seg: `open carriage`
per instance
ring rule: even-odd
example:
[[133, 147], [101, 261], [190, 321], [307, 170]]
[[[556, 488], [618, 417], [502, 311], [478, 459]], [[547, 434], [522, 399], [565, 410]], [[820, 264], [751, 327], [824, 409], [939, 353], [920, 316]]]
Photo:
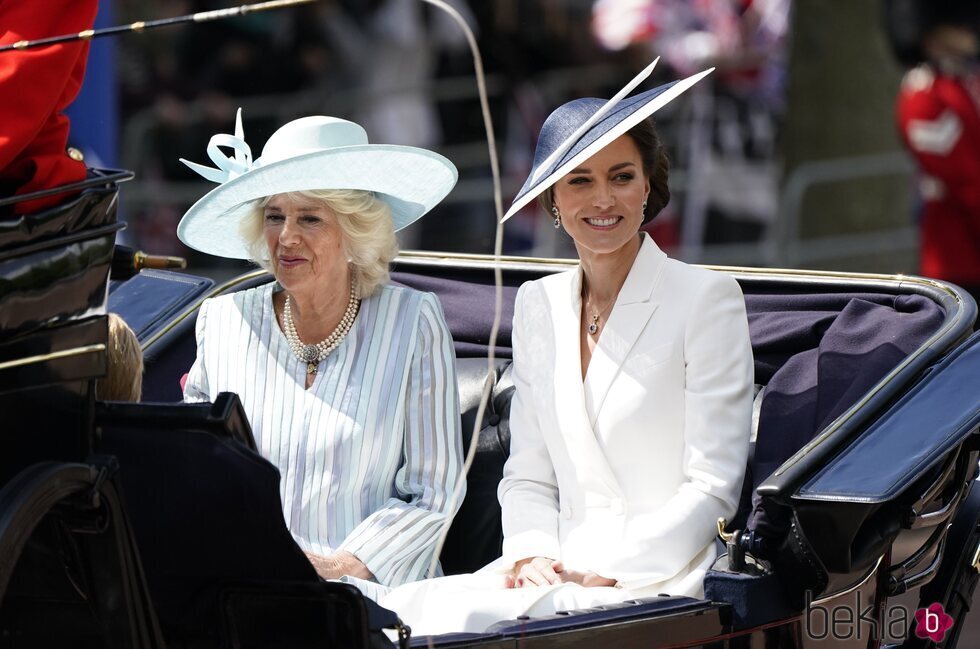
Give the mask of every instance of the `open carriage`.
[[[503, 621], [482, 634], [414, 638], [347, 584], [321, 582], [285, 527], [279, 500], [278, 471], [258, 454], [236, 395], [225, 394], [213, 404], [180, 404], [180, 379], [193, 362], [195, 314], [203, 298], [272, 281], [259, 270], [217, 287], [202, 277], [146, 270], [126, 280], [108, 281], [114, 253], [116, 184], [127, 174], [95, 172], [77, 198], [49, 211], [0, 223], [0, 401], [4, 418], [0, 470], [0, 647], [85, 646], [170, 647], [368, 647], [392, 642], [378, 630], [389, 624], [402, 644], [444, 647], [623, 647], [873, 646], [890, 639], [912, 646], [938, 645], [940, 634], [919, 638], [913, 612], [894, 604], [906, 590], [918, 593], [918, 606], [939, 605], [953, 625], [941, 633], [944, 648], [956, 645], [980, 568], [980, 489], [974, 488], [980, 439], [980, 338], [971, 335], [977, 305], [953, 286], [918, 278], [725, 267], [745, 293], [755, 359], [754, 438], [739, 515], [720, 532], [721, 555], [706, 579], [704, 600], [669, 595], [541, 618]], [[509, 315], [520, 283], [572, 267], [570, 261], [407, 253], [398, 259], [392, 279], [439, 296], [456, 344], [465, 447], [475, 429], [479, 435], [465, 499], [440, 557], [446, 573], [472, 572], [500, 554], [501, 534], [496, 488], [509, 447]], [[107, 403], [94, 399], [93, 382], [106, 372], [107, 310], [120, 313], [135, 330], [145, 350], [143, 404]], [[502, 270], [504, 314], [493, 371], [488, 372], [488, 339], [493, 315], [495, 267]], [[489, 376], [493, 390], [479, 426], [474, 425], [480, 397]]]

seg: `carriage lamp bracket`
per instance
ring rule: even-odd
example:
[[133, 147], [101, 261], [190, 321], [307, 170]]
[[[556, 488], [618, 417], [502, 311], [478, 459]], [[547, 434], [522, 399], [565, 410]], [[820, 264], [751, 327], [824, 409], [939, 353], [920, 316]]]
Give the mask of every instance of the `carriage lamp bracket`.
[[726, 532], [727, 523], [727, 519], [723, 517], [717, 519], [717, 533], [723, 542], [728, 543], [735, 537], [735, 533]]
[[724, 517], [717, 519], [717, 533], [719, 538], [725, 543], [727, 550], [729, 570], [733, 572], [741, 572], [745, 566], [745, 559], [744, 552], [740, 545], [742, 531], [738, 530], [731, 532], [726, 532], [727, 521]]
[[765, 555], [766, 540], [751, 530], [737, 530], [733, 532], [726, 532], [727, 519], [719, 518], [717, 522], [718, 536], [726, 544], [729, 570], [733, 572], [745, 572], [749, 570], [759, 570], [764, 569], [756, 557]]

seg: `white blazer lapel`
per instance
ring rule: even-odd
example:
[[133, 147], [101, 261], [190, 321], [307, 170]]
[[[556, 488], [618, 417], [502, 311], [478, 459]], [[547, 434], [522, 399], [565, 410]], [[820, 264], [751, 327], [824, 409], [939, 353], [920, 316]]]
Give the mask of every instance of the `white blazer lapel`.
[[549, 296], [552, 306], [555, 345], [554, 376], [557, 428], [564, 440], [570, 455], [581, 466], [590, 467], [581, 478], [582, 486], [594, 480], [604, 485], [611, 496], [619, 493], [618, 483], [593, 430], [586, 408], [581, 370], [580, 332], [581, 328], [581, 280], [582, 272], [580, 268], [575, 272], [568, 274], [569, 282], [555, 286], [556, 294]]
[[[618, 375], [622, 366], [658, 305], [652, 298], [667, 258], [648, 235], [644, 234], [641, 247], [616, 301], [594, 351], [588, 371], [589, 387], [593, 397], [593, 417], [597, 418], [612, 384]], [[595, 418], [590, 422], [595, 425]]]

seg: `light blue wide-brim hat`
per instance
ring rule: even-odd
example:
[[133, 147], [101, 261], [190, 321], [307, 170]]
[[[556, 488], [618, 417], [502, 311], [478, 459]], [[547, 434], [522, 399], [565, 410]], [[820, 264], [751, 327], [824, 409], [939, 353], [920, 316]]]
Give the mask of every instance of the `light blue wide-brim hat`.
[[[263, 148], [261, 157], [252, 162], [250, 146], [245, 142], [239, 108], [234, 135], [220, 134], [212, 136], [207, 151], [217, 168], [211, 168], [181, 159], [192, 170], [219, 185], [195, 203], [184, 215], [177, 227], [178, 238], [191, 248], [217, 256], [242, 259], [251, 258], [247, 243], [239, 233], [242, 220], [251, 213], [255, 200], [288, 192], [337, 189], [370, 191], [389, 206], [395, 231], [400, 230], [423, 216], [443, 199], [456, 184], [458, 173], [453, 163], [439, 154], [417, 147], [369, 143], [365, 130], [357, 124], [343, 119], [325, 116], [309, 116], [289, 122], [273, 133]], [[225, 154], [220, 147], [233, 148], [234, 158]]]
[[649, 76], [659, 59], [656, 59], [611, 99], [583, 98], [570, 101], [554, 110], [545, 121], [539, 134], [531, 173], [501, 221], [506, 221], [560, 179], [652, 114], [686, 91], [711, 72], [713, 68], [632, 96], [626, 96]]

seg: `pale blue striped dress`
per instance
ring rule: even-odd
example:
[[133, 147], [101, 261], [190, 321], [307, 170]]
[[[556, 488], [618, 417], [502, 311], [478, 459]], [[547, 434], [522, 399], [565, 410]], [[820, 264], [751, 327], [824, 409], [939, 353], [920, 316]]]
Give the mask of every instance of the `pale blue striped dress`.
[[382, 584], [393, 586], [424, 578], [442, 524], [454, 515], [448, 502], [462, 466], [459, 413], [453, 344], [436, 296], [411, 289], [385, 286], [363, 301], [354, 326], [343, 342], [320, 364], [312, 387], [305, 389], [306, 363], [299, 361], [291, 351], [274, 315], [272, 296], [276, 283], [204, 301], [197, 322], [197, 357], [185, 383], [185, 401], [212, 401], [219, 392], [236, 392], [242, 400], [260, 453], [277, 466], [281, 474], [280, 492], [286, 524], [301, 548], [322, 555], [345, 549], [359, 558]]

